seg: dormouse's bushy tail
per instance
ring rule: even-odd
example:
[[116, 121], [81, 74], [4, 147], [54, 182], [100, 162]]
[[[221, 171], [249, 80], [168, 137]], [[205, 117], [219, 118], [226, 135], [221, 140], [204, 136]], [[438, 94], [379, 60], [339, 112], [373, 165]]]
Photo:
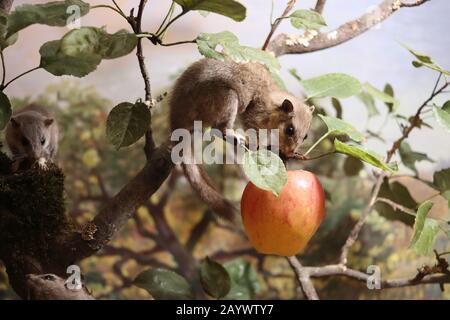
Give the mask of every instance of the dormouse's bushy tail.
[[234, 223], [236, 222], [237, 210], [213, 185], [204, 168], [200, 165], [183, 163], [182, 166], [184, 173], [192, 187], [203, 201], [220, 217]]

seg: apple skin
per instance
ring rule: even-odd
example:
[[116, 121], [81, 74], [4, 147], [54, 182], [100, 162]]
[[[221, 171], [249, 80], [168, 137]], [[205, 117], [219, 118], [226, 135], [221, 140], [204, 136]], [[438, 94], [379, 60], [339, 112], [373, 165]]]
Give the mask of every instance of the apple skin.
[[269, 191], [262, 190], [249, 182], [244, 191], [241, 201], [241, 211], [244, 227], [251, 243], [260, 253], [284, 256], [293, 256], [302, 251], [320, 226], [325, 214], [325, 198], [323, 189], [318, 179], [313, 173], [302, 170], [288, 171], [288, 180], [278, 197]]

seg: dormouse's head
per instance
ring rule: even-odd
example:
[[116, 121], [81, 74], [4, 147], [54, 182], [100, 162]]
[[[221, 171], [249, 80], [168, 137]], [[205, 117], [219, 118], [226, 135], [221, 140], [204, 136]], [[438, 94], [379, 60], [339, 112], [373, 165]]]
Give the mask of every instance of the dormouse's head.
[[93, 298], [87, 290], [85, 286], [78, 290], [69, 288], [66, 280], [54, 274], [44, 274], [40, 275], [32, 274], [28, 274], [26, 277], [26, 283], [29, 290], [29, 299], [56, 300], [89, 300]]
[[282, 157], [286, 159], [294, 157], [300, 150], [300, 148], [306, 139], [311, 124], [314, 107], [308, 105], [298, 98], [286, 92], [273, 92], [270, 96], [271, 101], [275, 106], [276, 111], [273, 115], [271, 122], [279, 129], [279, 150]]
[[54, 119], [50, 118], [47, 118], [35, 113], [23, 113], [25, 114], [20, 114], [11, 118], [11, 126], [13, 129], [15, 143], [14, 148], [18, 148], [13, 152], [16, 154], [24, 155], [31, 159], [48, 158], [49, 154], [50, 132], [50, 126], [54, 123]]

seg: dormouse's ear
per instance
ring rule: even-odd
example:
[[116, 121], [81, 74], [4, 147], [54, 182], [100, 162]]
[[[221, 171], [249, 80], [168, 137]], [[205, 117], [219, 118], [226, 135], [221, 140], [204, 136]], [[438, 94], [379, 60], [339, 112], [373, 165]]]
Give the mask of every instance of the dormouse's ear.
[[13, 118], [10, 119], [12, 125], [14, 128], [18, 128], [20, 127], [20, 123], [16, 120]]
[[45, 126], [49, 127], [54, 121], [54, 119], [48, 118], [49, 119], [45, 119], [44, 122]]
[[294, 107], [291, 101], [287, 99], [286, 98], [283, 102], [283, 103], [280, 108], [282, 111], [288, 114], [294, 111]]
[[312, 114], [313, 112], [314, 114], [315, 108], [315, 106], [314, 105], [310, 105], [309, 108]]

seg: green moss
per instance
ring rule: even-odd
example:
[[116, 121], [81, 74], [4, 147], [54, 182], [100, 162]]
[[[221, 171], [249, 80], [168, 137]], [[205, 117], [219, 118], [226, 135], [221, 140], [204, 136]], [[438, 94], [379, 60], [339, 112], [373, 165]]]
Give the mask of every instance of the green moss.
[[[35, 253], [42, 257], [59, 238], [63, 232], [71, 229], [71, 225], [65, 213], [64, 192], [64, 176], [61, 170], [54, 164], [50, 164], [47, 170], [41, 170], [36, 168], [20, 171], [14, 174], [10, 173], [3, 169], [0, 178], [0, 241], [14, 246], [17, 251], [35, 251], [30, 253]], [[0, 168], [9, 168], [10, 162], [7, 156], [0, 152]]]

